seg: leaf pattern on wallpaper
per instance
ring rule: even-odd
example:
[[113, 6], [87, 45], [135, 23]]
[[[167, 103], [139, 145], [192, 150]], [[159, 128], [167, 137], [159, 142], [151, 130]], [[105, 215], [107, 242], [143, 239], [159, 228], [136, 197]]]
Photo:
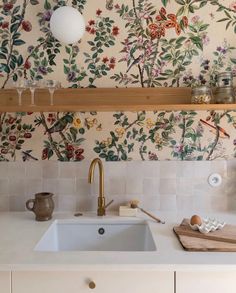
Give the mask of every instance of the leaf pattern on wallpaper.
[[235, 158], [236, 154], [236, 111], [167, 111], [149, 112], [141, 111], [139, 112], [69, 112], [35, 113], [0, 113], [0, 161], [35, 160], [81, 161], [85, 159], [90, 160], [97, 156], [107, 161], [150, 160], [210, 160]]
[[[197, 49], [202, 49], [202, 41], [198, 33], [192, 33], [187, 37], [181, 36], [188, 26], [188, 19], [186, 15], [178, 15], [166, 10], [163, 6], [158, 12], [155, 7], [143, 0], [138, 2], [138, 6], [133, 0], [133, 8], [123, 5], [120, 7], [117, 6], [117, 12], [123, 20], [127, 22], [126, 27], [128, 30], [128, 36], [122, 43], [124, 46], [121, 52], [125, 55], [118, 61], [127, 63], [127, 68], [126, 75], [121, 74], [116, 74], [112, 77], [121, 84], [123, 83], [126, 85], [130, 83], [135, 84], [140, 83], [142, 87], [162, 86], [162, 82], [172, 78], [172, 85], [179, 85], [180, 73], [185, 70], [185, 66], [190, 65], [193, 54], [187, 47], [182, 53], [181, 48], [184, 42], [190, 42], [194, 44], [193, 49], [196, 55], [198, 55]], [[135, 75], [133, 74], [127, 75], [127, 74], [133, 66], [137, 66], [139, 74]], [[167, 35], [169, 34], [169, 30], [174, 30], [176, 38], [167, 39]], [[170, 63], [175, 70], [168, 68]]]
[[[113, 1], [109, 0], [97, 2], [82, 0], [65, 1], [61, 0], [2, 0], [3, 4], [0, 8], [0, 67], [1, 87], [10, 86], [10, 81], [20, 77], [41, 79], [57, 77], [65, 87], [130, 86], [150, 87], [155, 86], [189, 86], [208, 83], [215, 86], [217, 72], [224, 70], [231, 70], [235, 72], [236, 67], [235, 46], [236, 21], [236, 2], [231, 0], [225, 1], [195, 1], [177, 0], [169, 1], [143, 0]], [[63, 5], [70, 5], [77, 9], [86, 16], [86, 32], [80, 43], [69, 46], [61, 45], [51, 34], [49, 28], [49, 21], [54, 10]], [[219, 38], [215, 36], [219, 33]]]
[[[168, 159], [189, 160], [212, 160], [219, 157], [224, 158], [223, 150], [221, 146], [220, 138], [230, 138], [226, 131], [219, 125], [221, 120], [228, 112], [219, 113], [213, 112], [205, 120], [200, 119], [198, 123], [193, 126], [198, 112], [190, 111], [182, 111], [180, 112], [164, 112], [156, 113], [155, 119], [148, 117], [148, 113], [143, 112], [137, 113], [136, 120], [130, 121], [128, 115], [124, 113], [117, 113], [112, 116], [117, 120], [113, 124], [117, 126], [115, 130], [110, 132], [110, 136], [106, 140], [96, 141], [96, 146], [94, 150], [100, 157], [108, 161], [127, 160], [131, 160], [134, 147], [138, 150], [141, 160], [157, 160], [160, 153], [166, 153], [167, 148], [172, 149]], [[214, 136], [211, 138], [211, 142], [204, 146], [204, 128], [209, 127]], [[213, 124], [205, 122], [210, 120]]]
[[1, 46], [0, 55], [1, 65], [0, 72], [5, 73], [5, 80], [3, 83], [2, 88], [4, 88], [6, 84], [11, 76], [16, 81], [18, 74], [21, 74], [23, 67], [23, 57], [19, 52], [18, 47], [26, 43], [22, 38], [21, 29], [29, 33], [32, 29], [32, 26], [30, 22], [25, 19], [25, 14], [27, 5], [27, 1], [25, 0], [22, 5], [14, 5], [16, 1], [10, 2], [2, 1], [6, 3], [4, 3], [1, 9], [2, 9], [0, 17], [1, 29], [0, 28], [1, 42]]
[[85, 118], [83, 125], [80, 116], [74, 112], [69, 112], [67, 113], [51, 113], [47, 114], [47, 116], [43, 113], [36, 117], [34, 121], [36, 126], [42, 126], [44, 129], [44, 135], [48, 136], [44, 141], [41, 158], [44, 160], [49, 159], [54, 156], [60, 161], [80, 161], [84, 159], [84, 148], [81, 147], [81, 145], [85, 140], [84, 135], [85, 137], [86, 132], [96, 124], [96, 117], [92, 120]]
[[[0, 161], [15, 161], [16, 159], [17, 152], [21, 151], [25, 145], [26, 141], [31, 139], [34, 132], [35, 132], [35, 126], [31, 123], [24, 123], [24, 117], [33, 114], [31, 113], [0, 113], [0, 150], [1, 148], [0, 155]], [[30, 153], [33, 150], [26, 150], [21, 152], [24, 158], [31, 156]]]

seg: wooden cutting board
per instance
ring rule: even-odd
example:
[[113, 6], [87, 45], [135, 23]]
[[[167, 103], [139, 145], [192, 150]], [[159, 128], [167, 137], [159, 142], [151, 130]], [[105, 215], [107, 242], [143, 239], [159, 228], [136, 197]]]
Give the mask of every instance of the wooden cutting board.
[[219, 241], [225, 242], [234, 243], [236, 244], [236, 226], [226, 224], [223, 229], [214, 231], [214, 232], [205, 233], [205, 234], [198, 231], [192, 230], [190, 226], [189, 225], [189, 221], [188, 219], [184, 219], [181, 224], [180, 226], [174, 227], [175, 234], [205, 239]]
[[230, 225], [226, 225], [222, 230], [218, 230], [214, 232], [210, 232], [207, 234], [203, 234], [198, 231], [193, 231], [189, 226], [189, 219], [184, 219], [180, 225], [173, 228], [173, 229], [179, 240], [184, 249], [191, 251], [211, 251], [232, 252], [236, 252], [236, 226]]

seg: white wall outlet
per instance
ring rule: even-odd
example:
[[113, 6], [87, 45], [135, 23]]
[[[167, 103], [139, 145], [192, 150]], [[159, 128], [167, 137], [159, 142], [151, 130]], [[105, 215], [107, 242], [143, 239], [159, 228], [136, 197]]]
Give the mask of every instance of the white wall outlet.
[[213, 187], [217, 187], [221, 185], [222, 183], [222, 177], [221, 175], [217, 173], [215, 173], [211, 174], [208, 178], [208, 181], [209, 185]]

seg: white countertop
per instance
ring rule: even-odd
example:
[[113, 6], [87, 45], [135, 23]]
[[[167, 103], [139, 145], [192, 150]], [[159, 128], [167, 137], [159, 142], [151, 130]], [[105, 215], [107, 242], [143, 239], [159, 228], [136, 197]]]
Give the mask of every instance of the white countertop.
[[[0, 246], [0, 270], [77, 270], [94, 269], [99, 267], [100, 270], [109, 270], [122, 268], [122, 270], [128, 269], [137, 270], [147, 269], [164, 270], [209, 270], [236, 270], [236, 253], [228, 252], [192, 252], [184, 251], [173, 231], [173, 227], [181, 222], [184, 217], [191, 217], [192, 213], [186, 213], [156, 212], [156, 216], [166, 221], [164, 225], [156, 223], [152, 219], [148, 220], [153, 237], [157, 247], [157, 251], [136, 252], [93, 252], [80, 251], [44, 252], [34, 251], [35, 246], [47, 229], [55, 219], [74, 219], [80, 222], [80, 218], [75, 218], [72, 213], [55, 213], [52, 221], [42, 222], [36, 222], [34, 219], [34, 214], [29, 212], [8, 212], [10, 213], [0, 212], [0, 229], [1, 233]], [[230, 224], [236, 224], [236, 214], [232, 213], [203, 214], [200, 216], [208, 216], [223, 220]], [[125, 219], [114, 215], [107, 215], [103, 219]], [[87, 214], [81, 218], [86, 218], [96, 217], [95, 215]], [[140, 217], [147, 219], [146, 217], [140, 214]]]

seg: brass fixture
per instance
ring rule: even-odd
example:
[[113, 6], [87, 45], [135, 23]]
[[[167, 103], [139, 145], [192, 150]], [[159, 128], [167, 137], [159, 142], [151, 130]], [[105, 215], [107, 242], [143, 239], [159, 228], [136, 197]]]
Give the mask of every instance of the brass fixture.
[[91, 289], [95, 289], [96, 287], [96, 286], [95, 282], [91, 281], [89, 283], [89, 288]]
[[90, 165], [88, 177], [88, 182], [91, 183], [92, 183], [94, 176], [94, 169], [96, 164], [98, 164], [99, 170], [99, 193], [98, 200], [97, 215], [100, 216], [104, 216], [106, 213], [106, 209], [113, 201], [112, 199], [107, 205], [105, 204], [104, 187], [104, 170], [102, 162], [99, 158], [95, 158], [91, 163]]

